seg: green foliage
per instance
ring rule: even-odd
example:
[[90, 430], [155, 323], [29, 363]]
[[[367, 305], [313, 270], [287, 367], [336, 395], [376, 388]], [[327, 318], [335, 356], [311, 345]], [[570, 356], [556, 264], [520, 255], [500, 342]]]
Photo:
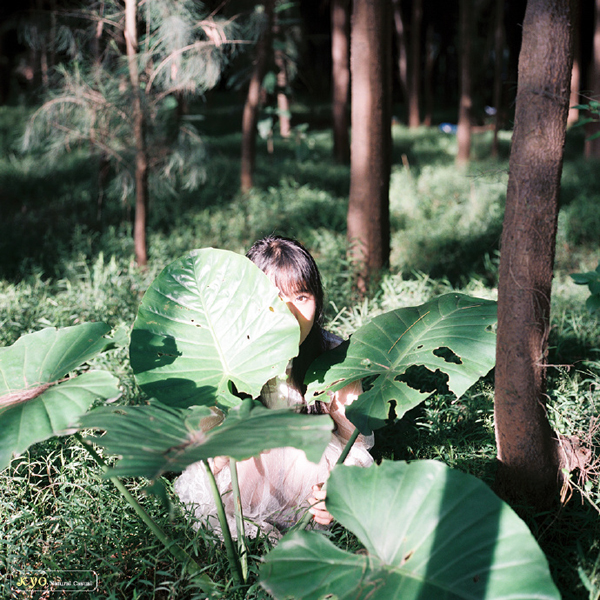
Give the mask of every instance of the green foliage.
[[117, 381], [110, 373], [101, 371], [89, 371], [63, 379], [95, 355], [103, 351], [114, 342], [103, 336], [110, 330], [103, 322], [76, 326], [59, 330], [49, 328], [22, 337], [12, 346], [0, 349], [0, 441], [0, 470], [8, 465], [12, 455], [23, 452], [31, 445], [57, 435], [65, 435], [80, 415], [84, 413], [95, 400], [115, 400], [119, 395]]
[[339, 466], [333, 471], [328, 483], [328, 509], [339, 522], [355, 534], [364, 545], [365, 552], [350, 553], [340, 550], [320, 534], [308, 532], [288, 534], [267, 557], [261, 570], [263, 585], [277, 598], [295, 597], [299, 600], [317, 600], [331, 594], [339, 599], [428, 598], [502, 598], [511, 597], [559, 599], [560, 595], [549, 574], [546, 559], [524, 523], [478, 479], [450, 469], [441, 463], [426, 461], [410, 463], [384, 461], [381, 465], [367, 469]]
[[288, 410], [270, 410], [248, 399], [238, 408], [230, 411], [226, 418], [220, 412], [205, 406], [197, 406], [187, 410], [170, 408], [156, 404], [133, 407], [103, 407], [92, 410], [80, 419], [80, 427], [101, 429], [107, 432], [103, 437], [94, 438], [94, 442], [103, 447], [111, 454], [122, 457], [110, 473], [117, 476], [142, 476], [153, 479], [166, 472], [180, 472], [192, 463], [217, 456], [228, 456], [237, 460], [243, 460], [257, 455], [263, 451], [278, 447], [291, 446], [303, 449], [310, 461], [318, 462], [331, 438], [332, 425], [330, 417], [297, 414]]
[[267, 380], [284, 373], [289, 360], [298, 353], [299, 327], [275, 288], [263, 273], [245, 257], [224, 250], [204, 249], [193, 252], [169, 265], [157, 278], [144, 295], [132, 333], [130, 351], [131, 363], [139, 385], [148, 395], [172, 406], [211, 405], [216, 401], [223, 407], [239, 405], [240, 400], [230, 392], [232, 383], [239, 392], [256, 397]]
[[414, 308], [398, 309], [377, 317], [354, 333], [351, 339], [317, 360], [307, 375], [309, 395], [326, 391], [335, 391], [357, 380], [365, 380], [367, 389], [347, 410], [347, 416], [365, 435], [404, 415], [427, 398], [436, 387], [430, 380], [438, 373], [445, 373], [449, 390], [460, 396], [481, 377], [487, 374], [495, 365], [495, 335], [491, 330], [496, 321], [496, 303], [450, 293]]
[[600, 310], [600, 262], [595, 271], [583, 273], [576, 273], [571, 275], [574, 282], [579, 285], [587, 285], [590, 295], [586, 301], [586, 306], [591, 313], [596, 312]]

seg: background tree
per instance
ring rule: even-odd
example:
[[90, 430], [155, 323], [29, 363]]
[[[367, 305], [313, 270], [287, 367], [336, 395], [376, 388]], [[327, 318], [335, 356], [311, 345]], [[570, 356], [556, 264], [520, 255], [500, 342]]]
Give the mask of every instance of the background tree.
[[494, 23], [494, 72], [493, 95], [493, 106], [496, 111], [494, 122], [494, 133], [491, 153], [493, 157], [498, 157], [498, 139], [502, 121], [501, 115], [503, 114], [502, 83], [503, 60], [505, 36], [504, 35], [504, 0], [496, 0], [495, 4]]
[[550, 311], [550, 300], [557, 226], [558, 202], [566, 128], [572, 60], [571, 47], [571, 14], [568, 0], [528, 0], [523, 27], [523, 38], [520, 58], [514, 134], [509, 166], [510, 171], [501, 246], [498, 294], [498, 329], [495, 386], [495, 422], [499, 464], [495, 486], [502, 497], [540, 507], [547, 505], [555, 495], [559, 472], [555, 444], [546, 413], [544, 400]]
[[421, 43], [421, 34], [423, 15], [423, 0], [413, 0], [412, 5], [410, 35], [410, 62], [409, 77], [408, 110], [408, 123], [409, 127], [418, 127], [421, 123], [419, 106], [420, 102], [421, 74], [421, 62], [422, 58]]
[[332, 66], [332, 104], [334, 157], [336, 161], [342, 164], [347, 164], [350, 160], [349, 114], [350, 68], [349, 60], [350, 56], [350, 0], [331, 0], [331, 44]]
[[[594, 23], [592, 55], [588, 88], [591, 99], [596, 101], [600, 101], [600, 0], [595, 0]], [[600, 124], [595, 119], [586, 124], [586, 132], [587, 138], [585, 144], [585, 156], [588, 158], [600, 158], [600, 137], [594, 137], [600, 134]]]
[[[135, 196], [134, 244], [137, 264], [144, 265], [147, 261], [145, 232], [150, 170], [154, 174], [153, 181], [164, 185], [178, 176], [185, 186], [193, 188], [202, 181], [204, 151], [198, 135], [190, 123], [179, 123], [179, 99], [184, 95], [199, 95], [216, 84], [229, 54], [228, 36], [235, 30], [231, 22], [219, 21], [201, 12], [194, 1], [161, 0], [145, 4], [142, 12], [137, 0], [127, 0], [126, 5], [107, 1], [92, 5], [89, 9], [70, 14], [72, 55], [78, 59], [59, 67], [60, 81], [41, 108], [32, 116], [25, 138], [25, 147], [44, 146], [50, 160], [55, 160], [64, 152], [86, 143], [97, 149], [101, 164], [109, 160], [116, 175], [114, 187], [120, 189], [123, 201]], [[138, 31], [144, 32], [138, 43]]]
[[137, 0], [125, 0], [125, 32], [126, 50], [128, 61], [128, 68], [133, 100], [133, 132], [136, 150], [135, 161], [135, 206], [134, 241], [136, 261], [141, 267], [147, 264], [146, 224], [146, 215], [148, 203], [148, 159], [146, 145], [146, 127], [144, 111], [142, 105], [142, 92], [140, 88], [140, 83], [138, 67], [137, 5]]
[[471, 78], [472, 13], [474, 8], [471, 0], [460, 0], [459, 7], [460, 37], [459, 41], [460, 53], [460, 77], [459, 108], [457, 134], [458, 149], [456, 162], [463, 165], [469, 161], [471, 150], [471, 117], [472, 101]]
[[256, 157], [256, 130], [258, 121], [260, 104], [262, 83], [268, 67], [268, 63], [272, 50], [272, 29], [274, 14], [275, 0], [266, 0], [264, 7], [264, 12], [259, 31], [259, 36], [255, 51], [255, 56], [252, 73], [243, 110], [240, 183], [241, 192], [247, 192], [254, 186], [254, 168]]
[[389, 189], [391, 150], [391, 104], [390, 99], [391, 67], [391, 52], [390, 1], [374, 2], [367, 0], [355, 0], [353, 6], [351, 42], [351, 123], [352, 127], [350, 187], [347, 226], [349, 258], [356, 275], [359, 293], [365, 293], [371, 281], [388, 262], [390, 249], [389, 212]]

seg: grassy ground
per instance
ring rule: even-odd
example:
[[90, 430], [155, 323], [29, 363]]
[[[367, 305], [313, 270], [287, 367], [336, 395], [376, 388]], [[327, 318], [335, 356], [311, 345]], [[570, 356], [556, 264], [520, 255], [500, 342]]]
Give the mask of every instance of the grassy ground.
[[[273, 155], [260, 143], [255, 190], [244, 198], [237, 192], [240, 138], [232, 129], [231, 107], [215, 105], [205, 127], [209, 157], [206, 184], [196, 191], [155, 192], [150, 205], [149, 241], [150, 267], [142, 273], [132, 264], [131, 209], [107, 192], [99, 206], [95, 163], [84, 149], [75, 149], [54, 166], [45, 166], [37, 155], [22, 156], [17, 148], [27, 110], [0, 107], [0, 345], [10, 345], [22, 334], [42, 328], [102, 320], [113, 326], [131, 326], [143, 292], [162, 267], [192, 248], [211, 246], [242, 252], [258, 237], [275, 232], [301, 239], [315, 255], [327, 285], [329, 329], [346, 336], [377, 314], [397, 307], [416, 305], [446, 291], [459, 290], [479, 297], [496, 297], [498, 249], [506, 187], [509, 134], [501, 136], [501, 159], [493, 162], [488, 156], [491, 139], [482, 133], [474, 141], [475, 160], [466, 172], [454, 167], [455, 139], [433, 128], [411, 131], [395, 124], [391, 187], [392, 253], [390, 269], [366, 301], [355, 299], [345, 260], [345, 223], [348, 189], [348, 168], [332, 164], [330, 132], [311, 122], [311, 111], [297, 105], [297, 119], [309, 122], [308, 134], [288, 142], [276, 139]], [[100, 589], [85, 598], [194, 598], [194, 591], [183, 570], [145, 528], [75, 440], [66, 438], [35, 445], [0, 475], [0, 595], [7, 598], [11, 575], [22, 569], [93, 569], [99, 573]], [[597, 422], [600, 399], [600, 320], [584, 311], [587, 290], [572, 283], [569, 273], [593, 269], [599, 261], [600, 193], [597, 184], [597, 165], [582, 160], [582, 139], [577, 130], [570, 132], [565, 161], [553, 301], [549, 400], [551, 420], [561, 433], [580, 436], [594, 451], [598, 443]], [[399, 459], [436, 458], [491, 483], [494, 477], [493, 382], [491, 375], [458, 400], [436, 394], [395, 426], [378, 432], [375, 456]], [[546, 554], [564, 599], [600, 598], [600, 489], [597, 471], [574, 476], [571, 500], [547, 514], [524, 514]], [[220, 542], [206, 532], [196, 536], [175, 504], [170, 516], [155, 498], [143, 496], [141, 482], [129, 481], [132, 490], [174, 539], [198, 556], [212, 578], [221, 582], [223, 598], [265, 596], [258, 587], [234, 591]], [[126, 403], [140, 401], [124, 350], [114, 350], [97, 360], [121, 379]], [[259, 539], [251, 550], [253, 573], [267, 541]], [[344, 544], [353, 542], [340, 527], [333, 532]]]

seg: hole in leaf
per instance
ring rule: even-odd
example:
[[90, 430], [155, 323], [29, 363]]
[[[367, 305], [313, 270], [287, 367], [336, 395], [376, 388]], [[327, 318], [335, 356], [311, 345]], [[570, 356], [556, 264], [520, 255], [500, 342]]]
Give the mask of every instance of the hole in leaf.
[[402, 374], [397, 376], [394, 380], [406, 383], [410, 387], [422, 393], [431, 393], [433, 392], [448, 393], [449, 389], [447, 385], [448, 380], [448, 376], [439, 370], [433, 372], [423, 365], [412, 365]]
[[448, 347], [442, 347], [433, 351], [434, 355], [444, 359], [446, 362], [451, 363], [458, 364], [462, 364], [461, 358]]
[[395, 411], [397, 404], [396, 400], [391, 399], [389, 402], [389, 409], [388, 416], [387, 420], [388, 424], [394, 423], [397, 417], [396, 410]]

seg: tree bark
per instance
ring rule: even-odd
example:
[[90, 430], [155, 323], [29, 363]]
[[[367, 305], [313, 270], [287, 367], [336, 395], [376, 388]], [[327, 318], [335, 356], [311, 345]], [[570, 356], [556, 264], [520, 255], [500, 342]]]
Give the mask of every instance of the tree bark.
[[130, 82], [132, 87], [133, 103], [132, 107], [134, 136], [136, 148], [135, 173], [135, 191], [136, 195], [134, 229], [134, 246], [137, 265], [144, 267], [147, 263], [146, 220], [148, 201], [148, 160], [145, 135], [145, 120], [142, 102], [137, 59], [138, 55], [137, 28], [136, 20], [137, 16], [137, 0], [125, 0], [126, 20], [125, 35]]
[[523, 27], [523, 38], [520, 56], [514, 132], [510, 160], [506, 207], [501, 244], [498, 296], [498, 330], [496, 363], [495, 420], [499, 464], [495, 486], [500, 496], [512, 502], [544, 508], [555, 498], [559, 472], [554, 438], [547, 418], [544, 397], [545, 390], [551, 291], [557, 223], [559, 191], [566, 129], [572, 56], [569, 0], [528, 0]]
[[242, 139], [240, 185], [241, 191], [246, 193], [254, 186], [254, 173], [256, 149], [256, 132], [262, 82], [265, 75], [272, 44], [272, 26], [275, 0], [266, 0], [265, 5], [265, 21], [263, 31], [259, 38], [256, 48], [256, 56], [242, 118]]
[[390, 100], [391, 76], [391, 29], [389, 25], [390, 1], [354, 0], [351, 41], [351, 75], [352, 83], [351, 120], [352, 128], [350, 189], [348, 213], [348, 232], [349, 258], [355, 273], [359, 292], [363, 295], [389, 259], [389, 193], [391, 134], [391, 104]]
[[419, 127], [421, 123], [419, 111], [420, 97], [421, 71], [421, 32], [423, 11], [422, 0], [413, 0], [411, 20], [410, 41], [410, 60], [409, 83], [408, 112], [408, 126], [411, 128]]
[[350, 160], [350, 150], [348, 105], [350, 81], [350, 75], [349, 58], [350, 54], [349, 33], [350, 28], [349, 21], [349, 0], [331, 0], [331, 22], [332, 32], [331, 41], [332, 63], [332, 113], [333, 127], [334, 159], [341, 164], [348, 164]]
[[[592, 62], [590, 70], [590, 85], [587, 87], [591, 88], [591, 98], [597, 101], [600, 99], [600, 0], [595, 0], [595, 15]], [[584, 149], [585, 157], [597, 159], [600, 158], [600, 136], [593, 139], [586, 139]], [[596, 121], [586, 125], [585, 130], [588, 138], [600, 132], [600, 124]], [[597, 119], [598, 115], [592, 115]]]
[[471, 150], [471, 110], [472, 106], [471, 83], [471, 35], [472, 31], [471, 20], [471, 12], [473, 8], [471, 0], [460, 0], [459, 9], [460, 43], [460, 81], [459, 110], [457, 132], [457, 138], [458, 150], [456, 160], [457, 165], [464, 165], [469, 162]]

